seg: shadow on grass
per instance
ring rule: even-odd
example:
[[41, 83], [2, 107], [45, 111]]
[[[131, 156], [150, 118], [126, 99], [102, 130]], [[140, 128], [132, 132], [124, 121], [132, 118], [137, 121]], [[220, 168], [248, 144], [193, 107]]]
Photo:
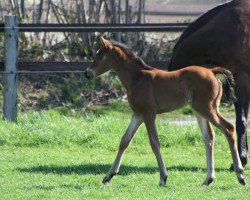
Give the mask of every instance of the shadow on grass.
[[[48, 174], [50, 173], [63, 175], [68, 174], [77, 174], [81, 175], [88, 174], [106, 174], [111, 166], [110, 164], [98, 164], [88, 163], [86, 164], [78, 165], [62, 166], [48, 165], [36, 166], [28, 168], [17, 168], [17, 170], [21, 172], [32, 173], [39, 173]], [[150, 174], [157, 173], [158, 173], [158, 167], [150, 167], [146, 166], [144, 167], [128, 165], [122, 165], [120, 169], [119, 175], [125, 176], [126, 175], [133, 174], [137, 172]], [[202, 168], [187, 166], [171, 166], [166, 168], [168, 169], [166, 170], [173, 171], [178, 171], [197, 172], [206, 172], [206, 168]], [[229, 171], [229, 169], [221, 168], [216, 168], [215, 171], [218, 172]]]
[[30, 190], [34, 189], [43, 190], [47, 190], [47, 191], [51, 190], [55, 190], [59, 188], [62, 189], [69, 189], [80, 190], [84, 189], [84, 186], [77, 185], [63, 184], [62, 185], [52, 186], [37, 185], [33, 186], [25, 186], [21, 188], [23, 189]]
[[[77, 174], [81, 175], [86, 174], [103, 174], [107, 173], [111, 166], [110, 164], [98, 164], [88, 163], [86, 164], [78, 165], [62, 166], [48, 165], [38, 166], [27, 168], [17, 168], [17, 170], [21, 172], [34, 173], [39, 173], [48, 174], [50, 173], [63, 175], [61, 174]], [[119, 174], [121, 175], [125, 175], [132, 174], [136, 172], [151, 173], [156, 173], [159, 169], [155, 167], [140, 167], [134, 166], [122, 165]]]

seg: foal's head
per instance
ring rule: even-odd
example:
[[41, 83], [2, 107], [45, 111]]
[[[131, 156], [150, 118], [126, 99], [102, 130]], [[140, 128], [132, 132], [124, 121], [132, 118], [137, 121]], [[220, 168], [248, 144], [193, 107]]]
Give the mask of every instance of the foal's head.
[[113, 43], [107, 40], [102, 37], [100, 37], [101, 47], [96, 53], [95, 57], [90, 67], [89, 66], [85, 72], [86, 79], [87, 78], [93, 78], [102, 74], [108, 71], [114, 67], [119, 59], [118, 59], [121, 55], [119, 54], [123, 54], [123, 52], [119, 52], [119, 49], [112, 44]]

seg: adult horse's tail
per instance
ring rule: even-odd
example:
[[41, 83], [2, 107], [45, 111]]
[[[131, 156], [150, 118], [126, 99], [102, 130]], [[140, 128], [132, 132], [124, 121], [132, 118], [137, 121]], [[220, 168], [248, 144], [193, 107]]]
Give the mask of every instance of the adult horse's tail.
[[231, 104], [237, 101], [237, 99], [235, 95], [234, 89], [235, 85], [235, 82], [232, 73], [228, 70], [224, 68], [218, 67], [214, 67], [216, 68], [211, 69], [214, 74], [216, 75], [218, 74], [222, 74], [224, 78], [222, 78], [218, 77], [222, 83], [223, 87], [223, 101], [224, 99], [227, 103]]

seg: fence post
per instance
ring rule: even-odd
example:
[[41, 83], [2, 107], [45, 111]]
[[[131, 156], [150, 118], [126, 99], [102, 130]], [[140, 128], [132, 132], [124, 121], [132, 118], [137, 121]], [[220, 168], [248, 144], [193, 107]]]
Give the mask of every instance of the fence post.
[[17, 27], [18, 25], [18, 17], [16, 16], [5, 16], [5, 31], [4, 52], [4, 62], [5, 66], [4, 83], [4, 96], [3, 109], [4, 119], [11, 121], [17, 121], [17, 97], [18, 77], [17, 73], [18, 57], [18, 41], [19, 35]]

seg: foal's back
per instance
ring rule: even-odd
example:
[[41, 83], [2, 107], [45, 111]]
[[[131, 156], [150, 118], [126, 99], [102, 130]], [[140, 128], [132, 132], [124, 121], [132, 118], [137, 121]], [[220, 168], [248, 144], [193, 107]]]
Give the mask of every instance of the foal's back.
[[[219, 103], [221, 96], [221, 85], [216, 77], [212, 71], [208, 69], [201, 67], [195, 66], [192, 66], [179, 70], [168, 72], [161, 70], [156, 69], [147, 71], [149, 70], [144, 71], [144, 75], [151, 77], [145, 80], [150, 83], [145, 84], [151, 94], [148, 93], [149, 96], [154, 97], [154, 104], [158, 113], [160, 113], [174, 110], [183, 106], [187, 104], [191, 104], [195, 109], [202, 104], [206, 104], [207, 105], [211, 102], [215, 101]], [[146, 99], [144, 96], [144, 101]]]

